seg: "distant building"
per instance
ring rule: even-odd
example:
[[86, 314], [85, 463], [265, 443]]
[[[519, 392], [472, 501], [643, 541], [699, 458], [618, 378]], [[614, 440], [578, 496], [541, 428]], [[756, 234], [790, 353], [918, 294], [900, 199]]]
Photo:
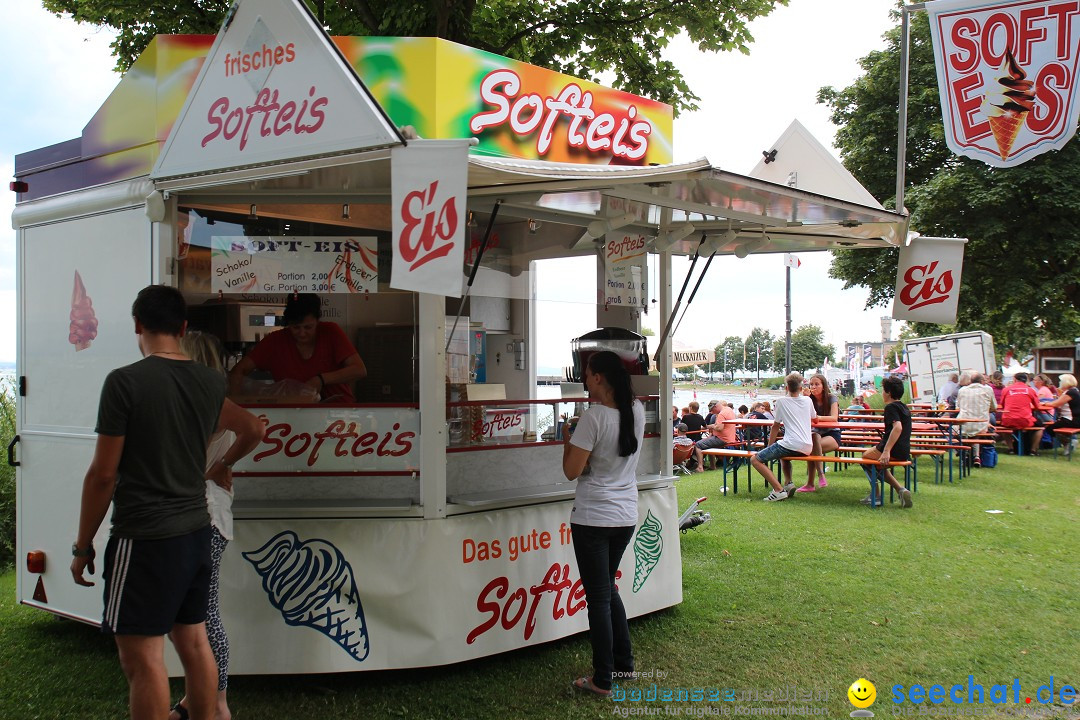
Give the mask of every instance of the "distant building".
[[[843, 356], [839, 359], [839, 366], [846, 370], [853, 352], [858, 361], [862, 363], [862, 367], [875, 367], [883, 365], [893, 367], [898, 364], [891, 351], [894, 346], [898, 345], [900, 341], [888, 341], [884, 342], [879, 341], [855, 342], [849, 342], [845, 343]], [[870, 347], [869, 362], [866, 362], [866, 346]], [[884, 356], [887, 351], [889, 356]], [[898, 348], [897, 353], [902, 352]]]
[[1034, 348], [1034, 369], [1036, 373], [1043, 373], [1049, 376], [1055, 385], [1058, 384], [1060, 375], [1064, 373], [1076, 374], [1077, 366], [1080, 359], [1080, 338], [1077, 338], [1072, 345], [1047, 345]]

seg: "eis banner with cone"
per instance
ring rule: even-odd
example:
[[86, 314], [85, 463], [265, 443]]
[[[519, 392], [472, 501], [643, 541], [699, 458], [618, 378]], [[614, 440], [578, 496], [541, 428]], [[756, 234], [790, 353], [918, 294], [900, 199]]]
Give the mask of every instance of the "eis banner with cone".
[[925, 5], [929, 18], [947, 143], [952, 152], [998, 167], [1016, 166], [1043, 153], [1063, 147], [1075, 133], [1080, 112], [1076, 89], [1077, 66], [1080, 48], [1080, 0], [1031, 0], [990, 2], [974, 0], [938, 0]]

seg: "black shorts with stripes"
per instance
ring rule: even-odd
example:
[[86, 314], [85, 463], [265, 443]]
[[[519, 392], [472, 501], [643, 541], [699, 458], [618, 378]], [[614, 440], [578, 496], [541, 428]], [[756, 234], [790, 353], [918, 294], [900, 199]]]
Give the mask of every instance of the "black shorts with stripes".
[[165, 635], [177, 624], [198, 624], [206, 620], [211, 569], [210, 525], [194, 532], [171, 538], [153, 540], [110, 537], [105, 553], [103, 579], [105, 583], [102, 631], [109, 634], [128, 635]]

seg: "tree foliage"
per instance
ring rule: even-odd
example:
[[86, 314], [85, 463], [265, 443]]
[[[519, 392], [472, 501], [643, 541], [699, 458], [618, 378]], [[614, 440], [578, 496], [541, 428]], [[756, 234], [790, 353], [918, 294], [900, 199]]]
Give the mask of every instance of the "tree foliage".
[[[16, 493], [15, 468], [5, 463], [0, 468], [0, 570], [10, 566], [14, 560], [16, 547]], [[14, 436], [16, 429], [16, 400], [14, 389], [9, 382], [0, 379], [0, 442], [6, 448]]]
[[[927, 236], [967, 237], [957, 324], [946, 327], [918, 322], [914, 329], [919, 336], [982, 329], [995, 336], [996, 345], [1026, 349], [1039, 342], [1069, 341], [1080, 334], [1080, 282], [1080, 236], [1075, 215], [1080, 205], [1080, 146], [1074, 139], [1060, 151], [1047, 153], [1014, 168], [996, 168], [952, 154], [946, 147], [928, 21], [923, 12], [911, 16], [911, 48], [905, 203], [911, 214], [911, 228]], [[830, 107], [834, 124], [839, 126], [836, 141], [846, 167], [886, 206], [894, 206], [901, 33], [898, 26], [885, 35], [886, 48], [861, 59], [863, 75], [845, 89], [822, 88], [818, 99]], [[845, 282], [845, 288], [864, 285], [870, 291], [867, 307], [889, 304], [894, 294], [898, 250], [835, 251], [830, 275]]]
[[[820, 327], [813, 325], [803, 325], [792, 332], [791, 347], [792, 370], [800, 372], [813, 368], [820, 368], [826, 358], [832, 361], [836, 348], [831, 344], [825, 344], [823, 332]], [[785, 343], [783, 338], [777, 338], [772, 351], [773, 358], [772, 363], [774, 369], [782, 372], [785, 368]]]
[[[739, 51], [747, 55], [752, 39], [746, 23], [771, 12], [777, 4], [786, 5], [788, 0], [625, 0], [441, 0], [306, 0], [331, 34], [363, 36], [435, 36], [594, 81], [604, 76], [605, 84], [673, 105], [676, 112], [697, 109], [697, 98], [676, 66], [660, 56], [673, 37], [684, 32], [700, 51]], [[232, 0], [168, 0], [156, 3], [119, 3], [108, 0], [42, 0], [47, 11], [70, 14], [78, 21], [114, 28], [120, 33], [113, 45], [118, 70], [125, 71], [157, 33], [215, 34]]]
[[773, 345], [776, 339], [768, 330], [758, 327], [754, 327], [745, 340], [745, 351], [746, 359], [743, 365], [747, 372], [769, 371], [773, 369]]

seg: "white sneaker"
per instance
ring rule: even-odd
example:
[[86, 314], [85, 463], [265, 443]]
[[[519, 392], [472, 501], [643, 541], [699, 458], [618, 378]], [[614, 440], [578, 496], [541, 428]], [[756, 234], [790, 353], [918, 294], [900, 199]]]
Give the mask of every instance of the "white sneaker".
[[788, 498], [788, 493], [784, 491], [777, 492], [773, 489], [767, 497], [762, 500], [769, 502], [773, 502], [780, 501], [784, 500]]
[[908, 509], [912, 508], [912, 493], [907, 488], [899, 490], [900, 506], [903, 509]]
[[783, 486], [783, 492], [790, 498], [795, 491], [795, 487], [794, 483], [789, 483]]
[[868, 494], [868, 495], [861, 499], [860, 503], [864, 505], [871, 505], [873, 500], [872, 496]]

